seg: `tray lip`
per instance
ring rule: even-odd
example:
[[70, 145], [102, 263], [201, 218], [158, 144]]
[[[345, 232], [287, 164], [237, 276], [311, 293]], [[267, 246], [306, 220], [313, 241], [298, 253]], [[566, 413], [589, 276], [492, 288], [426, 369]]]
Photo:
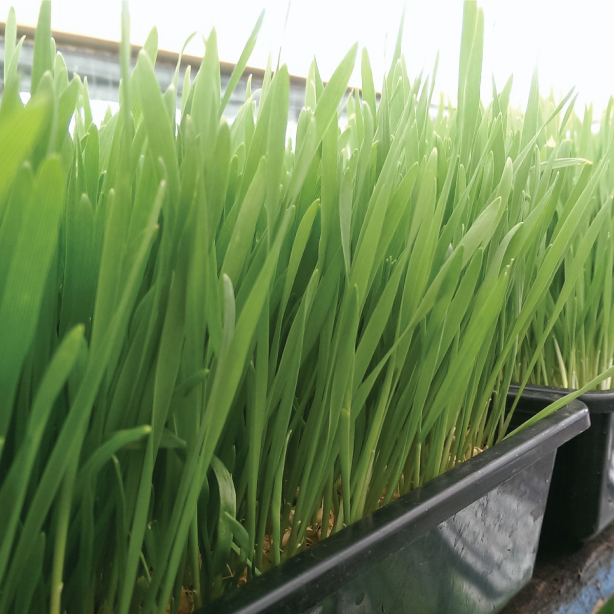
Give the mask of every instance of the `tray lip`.
[[[614, 413], [614, 388], [607, 390], [592, 390], [577, 398], [587, 406], [590, 414], [607, 414]], [[529, 391], [539, 393], [541, 392], [555, 395], [559, 398], [573, 391], [570, 389], [556, 387], [532, 384], [526, 384], [523, 394]], [[510, 392], [518, 390], [519, 385], [513, 382], [510, 386]]]
[[[303, 611], [315, 606], [349, 580], [375, 566], [385, 557], [409, 545], [419, 537], [543, 458], [554, 453], [558, 447], [585, 430], [591, 425], [588, 410], [583, 402], [576, 400], [546, 418], [452, 469], [444, 474], [371, 514], [248, 583], [238, 591], [199, 610], [194, 614], [261, 614], [288, 611]], [[544, 391], [527, 391], [526, 396], [552, 402], [557, 399], [557, 395]], [[290, 604], [299, 605], [301, 610], [287, 610]], [[346, 577], [351, 569], [356, 569], [350, 578]]]

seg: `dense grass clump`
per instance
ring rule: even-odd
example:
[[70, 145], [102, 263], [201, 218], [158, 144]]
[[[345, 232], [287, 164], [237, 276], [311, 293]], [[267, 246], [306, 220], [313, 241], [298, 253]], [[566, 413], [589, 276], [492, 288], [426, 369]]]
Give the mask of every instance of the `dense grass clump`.
[[[614, 295], [613, 284], [614, 262], [614, 210], [612, 204], [614, 181], [613, 152], [611, 146], [614, 99], [611, 99], [598, 124], [594, 123], [592, 106], [586, 109], [582, 118], [572, 113], [567, 130], [572, 142], [572, 154], [605, 165], [593, 197], [593, 202], [586, 216], [580, 221], [581, 231], [574, 240], [562, 268], [546, 290], [547, 298], [536, 311], [531, 328], [521, 347], [515, 378], [520, 381], [574, 389], [585, 387], [589, 389], [599, 386], [604, 390], [612, 388], [612, 368], [614, 364]], [[588, 171], [577, 167], [573, 180], [574, 185], [582, 185], [588, 179]], [[597, 239], [585, 239], [586, 233], [598, 216], [600, 218]], [[584, 266], [575, 263], [573, 255], [583, 252]], [[545, 241], [551, 240], [555, 225], [554, 221], [546, 232]], [[535, 351], [544, 343], [543, 351]]]
[[[245, 103], [232, 124], [224, 119], [225, 106], [246, 65], [259, 27], [258, 22], [225, 92], [221, 91], [216, 32], [208, 34], [204, 59], [193, 81], [188, 70], [177, 101], [179, 66], [172, 85], [161, 93], [154, 71], [158, 37], [153, 31], [131, 70], [128, 13], [123, 14], [121, 108], [99, 125], [93, 124], [86, 82], [70, 77], [51, 37], [49, 2], [44, 1], [36, 34], [31, 98], [24, 107], [19, 97], [15, 16], [11, 11], [6, 28], [4, 90], [0, 115], [0, 612], [155, 614], [210, 601], [499, 441], [507, 433], [512, 413], [505, 408], [506, 389], [548, 340], [543, 334], [572, 287], [578, 294], [576, 313], [594, 323], [588, 276], [611, 290], [611, 199], [605, 197], [611, 172], [608, 130], [597, 147], [578, 139], [572, 100], [540, 99], [535, 78], [525, 114], [508, 109], [511, 80], [484, 105], [480, 99], [484, 17], [474, 2], [466, 2], [459, 65], [458, 106], [431, 107], [435, 80], [409, 79], [398, 39], [390, 70], [377, 95], [366, 50], [361, 53], [362, 88], [345, 97], [358, 50], [353, 46], [325, 86], [313, 62], [295, 137], [286, 140], [290, 82], [286, 66], [267, 70], [260, 91], [247, 90]], [[595, 369], [612, 362], [604, 349]], [[605, 291], [603, 313], [613, 308]]]

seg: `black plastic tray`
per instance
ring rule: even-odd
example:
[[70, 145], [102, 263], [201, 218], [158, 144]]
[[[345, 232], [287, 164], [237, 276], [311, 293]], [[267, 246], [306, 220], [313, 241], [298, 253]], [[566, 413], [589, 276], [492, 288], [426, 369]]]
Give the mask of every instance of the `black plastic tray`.
[[[557, 551], [574, 550], [599, 533], [614, 520], [614, 425], [612, 417], [614, 410], [614, 391], [591, 391], [578, 398], [589, 408], [591, 428], [562, 446], [558, 453], [544, 520], [540, 548], [544, 551]], [[524, 389], [532, 394], [548, 393], [562, 396], [570, 392], [564, 389], [531, 385]], [[531, 412], [530, 404], [523, 404], [521, 412], [526, 418]], [[510, 394], [516, 395], [517, 387], [512, 387]]]
[[[237, 592], [200, 610], [197, 614], [371, 614], [375, 613], [414, 614], [477, 614], [497, 611], [528, 582], [532, 574], [553, 465], [557, 448], [586, 429], [590, 423], [586, 406], [575, 401], [553, 415], [490, 449], [296, 556], [242, 587]], [[555, 395], [529, 393], [525, 396], [543, 408], [556, 399]]]

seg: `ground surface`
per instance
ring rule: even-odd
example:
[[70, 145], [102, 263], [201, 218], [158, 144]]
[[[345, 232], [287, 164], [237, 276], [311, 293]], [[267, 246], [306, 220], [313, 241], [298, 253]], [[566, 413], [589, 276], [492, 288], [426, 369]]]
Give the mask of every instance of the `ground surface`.
[[592, 614], [597, 611], [607, 598], [614, 594], [614, 523], [576, 553], [554, 556], [539, 556], [536, 564], [534, 576], [529, 585], [508, 604], [500, 614]]

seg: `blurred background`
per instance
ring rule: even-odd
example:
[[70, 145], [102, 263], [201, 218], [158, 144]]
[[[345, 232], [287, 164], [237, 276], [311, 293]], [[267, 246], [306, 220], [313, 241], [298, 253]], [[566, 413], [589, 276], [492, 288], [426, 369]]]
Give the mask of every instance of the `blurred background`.
[[[231, 64], [236, 62], [263, 8], [266, 16], [249, 66], [264, 69], [270, 53], [274, 67], [279, 56], [292, 75], [305, 78], [312, 59], [316, 57], [322, 78], [326, 81], [354, 41], [368, 49], [376, 84], [381, 83], [394, 47], [403, 9], [406, 13], [402, 47], [410, 75], [431, 74], [439, 51], [439, 63], [435, 92], [442, 92], [455, 103], [462, 14], [462, 0], [398, 1], [288, 0], [132, 0], [129, 4], [131, 16], [131, 36], [133, 44], [142, 45], [151, 29], [157, 26], [160, 49], [178, 53], [193, 30], [206, 37], [213, 26], [217, 29], [220, 60]], [[579, 93], [576, 109], [582, 111], [584, 104], [593, 103], [597, 120], [614, 90], [614, 72], [611, 60], [613, 52], [611, 31], [614, 20], [614, 3], [610, 1], [500, 0], [481, 0], [485, 16], [484, 69], [482, 83], [484, 97], [491, 97], [493, 76], [500, 91], [510, 75], [514, 75], [511, 104], [525, 106], [533, 71], [537, 66], [542, 93], [566, 94], [573, 85]], [[117, 102], [117, 57], [113, 55], [120, 33], [121, 0], [52, 0], [52, 21], [54, 32], [79, 34], [79, 41], [55, 35], [70, 70], [88, 77], [91, 96], [105, 109], [108, 102]], [[18, 24], [35, 27], [40, 2], [36, 0], [0, 1], [0, 21], [5, 21], [11, 4], [15, 7]], [[202, 36], [195, 36], [185, 52], [193, 56], [203, 56]], [[292, 104], [301, 104], [300, 80], [296, 79]], [[21, 69], [25, 91], [28, 79], [27, 52]], [[87, 37], [113, 42], [105, 46], [88, 44]], [[360, 68], [358, 64], [351, 85], [360, 86]], [[159, 77], [162, 85], [169, 81], [162, 65]], [[171, 73], [172, 55], [167, 58]]]

